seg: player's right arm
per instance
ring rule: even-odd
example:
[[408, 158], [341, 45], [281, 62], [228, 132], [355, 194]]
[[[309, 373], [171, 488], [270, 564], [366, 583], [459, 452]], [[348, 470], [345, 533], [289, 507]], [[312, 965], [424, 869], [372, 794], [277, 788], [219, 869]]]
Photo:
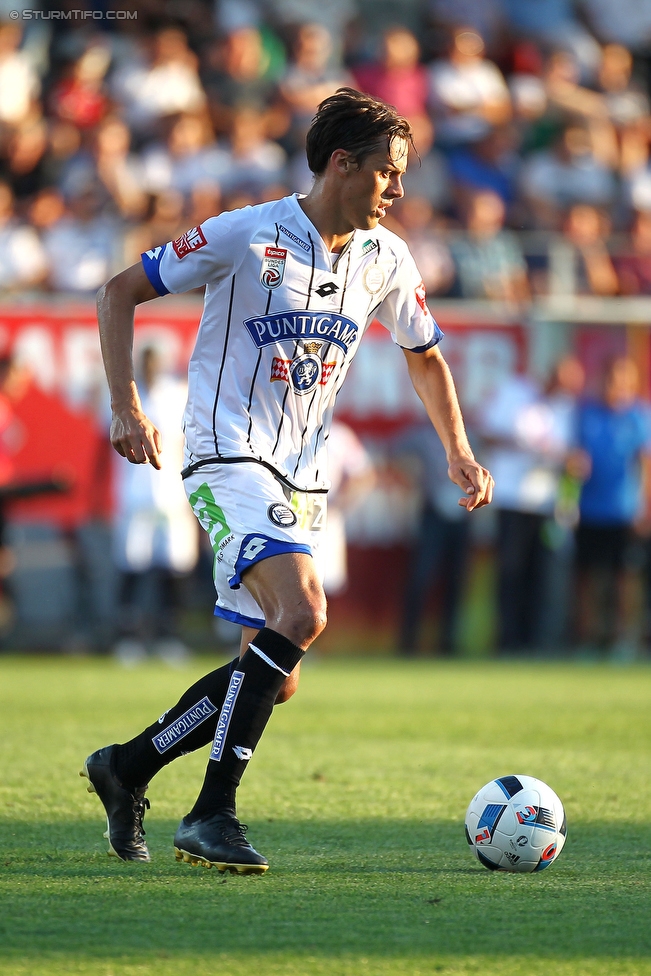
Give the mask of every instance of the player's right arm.
[[143, 412], [134, 376], [133, 349], [134, 312], [137, 305], [160, 296], [150, 282], [141, 264], [137, 264], [116, 275], [98, 290], [97, 309], [102, 357], [110, 391], [112, 415], [110, 438], [114, 449], [133, 464], [151, 463], [155, 468], [160, 469], [161, 440], [159, 432]]

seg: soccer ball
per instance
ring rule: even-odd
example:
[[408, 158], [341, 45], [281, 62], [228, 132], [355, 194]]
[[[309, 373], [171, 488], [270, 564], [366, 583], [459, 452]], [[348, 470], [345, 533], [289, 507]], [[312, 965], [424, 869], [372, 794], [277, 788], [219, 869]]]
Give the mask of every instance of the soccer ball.
[[488, 869], [527, 873], [543, 870], [554, 862], [564, 846], [567, 831], [565, 812], [561, 801], [551, 788], [536, 778], [524, 775], [508, 775], [489, 782], [473, 798], [466, 813], [465, 824], [466, 839], [477, 859]]

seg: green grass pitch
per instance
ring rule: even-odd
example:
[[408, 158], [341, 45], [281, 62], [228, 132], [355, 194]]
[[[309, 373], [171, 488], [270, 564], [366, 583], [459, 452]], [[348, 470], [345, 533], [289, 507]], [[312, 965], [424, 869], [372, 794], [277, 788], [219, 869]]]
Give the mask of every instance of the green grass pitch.
[[[174, 703], [183, 689], [216, 662], [204, 658], [177, 672], [153, 662], [127, 672], [108, 660], [0, 658], [0, 845], [0, 974], [151, 976], [414, 976], [437, 973], [500, 976], [651, 974], [651, 668], [577, 664], [314, 658], [306, 663], [299, 695], [276, 710], [240, 790], [239, 811], [254, 845], [268, 856], [272, 867], [264, 877], [232, 877], [174, 862], [172, 836], [179, 819], [190, 807], [201, 781], [208, 749], [173, 763], [152, 782], [146, 825], [152, 864], [125, 864], [107, 857], [101, 806], [77, 774], [86, 755], [100, 745], [126, 739]], [[491, 778], [510, 773], [528, 773], [547, 781], [566, 803], [569, 839], [557, 863], [541, 874], [518, 876], [485, 871], [471, 856], [463, 834], [463, 816], [473, 792]]]

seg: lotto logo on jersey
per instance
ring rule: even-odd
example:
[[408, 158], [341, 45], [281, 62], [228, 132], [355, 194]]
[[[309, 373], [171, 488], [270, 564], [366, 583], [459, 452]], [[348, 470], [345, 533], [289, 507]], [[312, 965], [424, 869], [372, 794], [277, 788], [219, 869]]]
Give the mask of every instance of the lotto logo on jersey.
[[188, 255], [190, 252], [195, 251], [207, 245], [207, 241], [200, 226], [198, 226], [187, 231], [176, 240], [171, 243], [178, 258], [181, 259]]
[[277, 288], [283, 281], [285, 269], [287, 253], [286, 249], [270, 246], [266, 246], [260, 274], [260, 280], [264, 287], [271, 289]]

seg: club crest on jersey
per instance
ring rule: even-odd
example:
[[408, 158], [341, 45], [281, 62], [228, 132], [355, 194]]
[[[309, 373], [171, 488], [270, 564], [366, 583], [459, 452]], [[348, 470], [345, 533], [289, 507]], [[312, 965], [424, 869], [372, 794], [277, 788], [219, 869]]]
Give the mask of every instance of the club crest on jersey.
[[260, 274], [260, 280], [265, 288], [272, 289], [279, 287], [283, 280], [285, 269], [287, 253], [286, 249], [273, 246], [266, 246]]
[[207, 245], [207, 241], [200, 226], [196, 226], [183, 234], [177, 239], [172, 242], [172, 246], [178, 258], [181, 259], [191, 252], [199, 249]]
[[[329, 379], [336, 365], [336, 362], [323, 362], [314, 350], [302, 355], [293, 360], [282, 359], [278, 357], [273, 357], [270, 378], [271, 382], [282, 381], [290, 384], [298, 395], [303, 395], [310, 392], [317, 385], [325, 385]], [[320, 346], [320, 344], [314, 343], [308, 345]]]
[[377, 264], [372, 264], [364, 270], [363, 283], [366, 291], [373, 295], [378, 294], [384, 286], [385, 282], [385, 273]]
[[320, 359], [317, 355], [310, 354], [301, 356], [293, 360], [289, 368], [290, 380], [295, 391], [298, 395], [303, 395], [311, 391], [320, 380], [322, 363]]

